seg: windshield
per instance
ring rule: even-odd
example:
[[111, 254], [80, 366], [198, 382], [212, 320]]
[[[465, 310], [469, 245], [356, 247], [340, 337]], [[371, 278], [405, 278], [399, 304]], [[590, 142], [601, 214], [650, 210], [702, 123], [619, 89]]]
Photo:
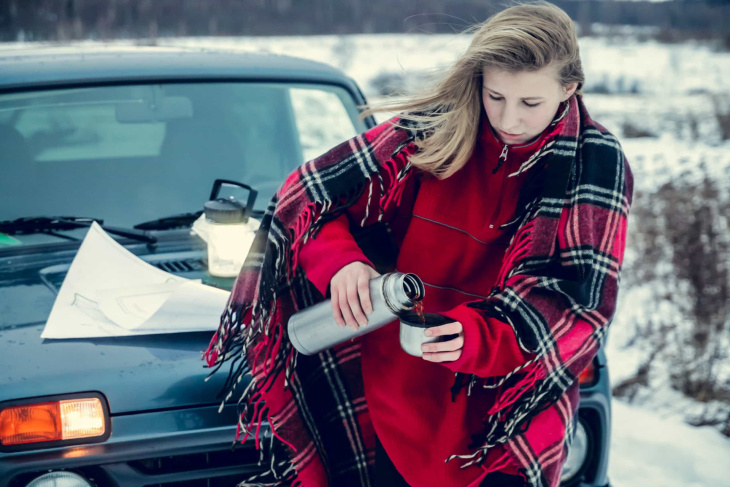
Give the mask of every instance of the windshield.
[[72, 215], [103, 219], [106, 224], [128, 227], [157, 218], [183, 213], [201, 211], [209, 196], [215, 179], [226, 179], [248, 184], [258, 191], [255, 209], [263, 210], [283, 180], [296, 166], [366, 129], [358, 120], [356, 102], [345, 89], [329, 85], [266, 83], [223, 83], [202, 82], [195, 83], [110, 86], [0, 94], [0, 221], [32, 216]]

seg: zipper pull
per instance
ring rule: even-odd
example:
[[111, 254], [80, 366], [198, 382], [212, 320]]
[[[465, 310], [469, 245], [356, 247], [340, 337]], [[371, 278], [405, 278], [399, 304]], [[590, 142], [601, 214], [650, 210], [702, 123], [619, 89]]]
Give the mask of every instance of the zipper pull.
[[501, 167], [504, 162], [506, 162], [508, 154], [508, 145], [505, 144], [501, 153], [498, 160], [498, 164], [494, 170], [493, 169], [493, 174], [497, 174], [496, 173]]
[[506, 161], [508, 153], [508, 145], [504, 145], [502, 152], [500, 156], [500, 159], [502, 159], [505, 161]]

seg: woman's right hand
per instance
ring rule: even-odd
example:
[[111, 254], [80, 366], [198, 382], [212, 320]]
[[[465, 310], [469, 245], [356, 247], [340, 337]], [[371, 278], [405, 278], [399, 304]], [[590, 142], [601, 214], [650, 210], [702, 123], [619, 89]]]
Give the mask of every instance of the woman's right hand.
[[349, 326], [355, 331], [367, 325], [367, 317], [372, 311], [372, 306], [369, 289], [369, 281], [381, 275], [368, 265], [360, 262], [354, 262], [345, 266], [334, 275], [330, 283], [330, 294], [334, 318], [339, 327]]

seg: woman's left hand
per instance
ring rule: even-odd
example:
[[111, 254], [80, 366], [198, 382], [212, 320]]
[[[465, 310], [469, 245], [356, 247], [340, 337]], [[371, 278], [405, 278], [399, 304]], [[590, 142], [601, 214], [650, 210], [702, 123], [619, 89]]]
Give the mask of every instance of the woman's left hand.
[[424, 360], [435, 362], [439, 362], [454, 361], [459, 359], [461, 355], [464, 342], [464, 338], [463, 325], [459, 322], [453, 322], [442, 325], [429, 328], [425, 332], [427, 336], [431, 337], [435, 336], [456, 335], [456, 337], [447, 341], [422, 344], [422, 356]]

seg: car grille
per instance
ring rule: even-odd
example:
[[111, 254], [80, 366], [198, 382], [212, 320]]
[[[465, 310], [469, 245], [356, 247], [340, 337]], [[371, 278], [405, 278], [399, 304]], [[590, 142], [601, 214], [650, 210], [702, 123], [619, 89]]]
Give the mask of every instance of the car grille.
[[187, 259], [183, 260], [172, 260], [151, 262], [154, 266], [164, 271], [171, 273], [180, 273], [198, 271], [203, 271], [207, 269], [207, 262], [201, 259]]
[[245, 477], [237, 476], [227, 476], [213, 479], [203, 480], [184, 481], [182, 482], [179, 481], [161, 484], [150, 484], [144, 487], [232, 487], [245, 480]]
[[[269, 469], [265, 461], [258, 466], [260, 454], [251, 444], [232, 451], [231, 448], [200, 453], [154, 457], [117, 463], [107, 463], [67, 469], [77, 473], [90, 480], [92, 484], [101, 487], [114, 486], [123, 487], [231, 487]], [[14, 478], [7, 486], [11, 487], [24, 487], [35, 478], [49, 470], [22, 474]]]
[[129, 462], [130, 466], [138, 471], [147, 475], [157, 475], [205, 469], [238, 466], [249, 463], [256, 463], [259, 457], [259, 453], [252, 449], [244, 448], [233, 451], [228, 450], [164, 457], [153, 458]]
[[165, 483], [148, 484], [144, 487], [232, 487], [248, 479], [249, 475], [242, 476], [240, 475], [230, 475], [232, 476], [227, 476], [208, 479], [204, 479], [187, 481], [176, 481]]
[[[127, 464], [141, 474], [152, 477], [159, 476], [174, 477], [179, 479], [168, 482], [157, 482], [145, 484], [145, 487], [165, 487], [170, 486], [195, 487], [215, 487], [232, 486], [248, 478], [256, 472], [251, 468], [257, 465], [260, 453], [252, 448], [239, 448], [233, 451], [227, 450], [163, 457], [159, 457], [132, 461]], [[237, 473], [228, 475], [224, 472], [239, 469], [247, 473]], [[224, 475], [212, 477], [216, 473]], [[262, 465], [261, 470], [265, 469]]]

